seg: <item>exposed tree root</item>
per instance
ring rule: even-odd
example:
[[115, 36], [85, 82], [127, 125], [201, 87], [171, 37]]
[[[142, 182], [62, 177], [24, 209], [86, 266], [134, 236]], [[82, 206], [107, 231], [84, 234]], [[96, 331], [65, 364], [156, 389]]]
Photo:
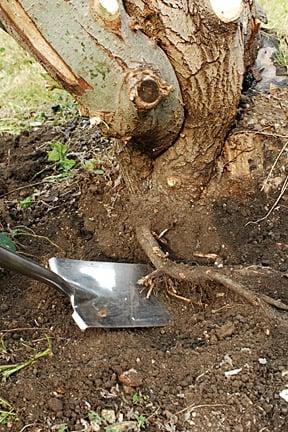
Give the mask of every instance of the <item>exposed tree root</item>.
[[231, 291], [243, 298], [254, 306], [261, 307], [270, 315], [275, 316], [273, 309], [274, 308], [284, 311], [288, 311], [288, 305], [284, 304], [281, 300], [276, 300], [266, 295], [256, 294], [248, 288], [232, 279], [233, 274], [233, 270], [229, 269], [214, 269], [208, 266], [197, 266], [193, 267], [189, 265], [174, 262], [162, 251], [148, 226], [139, 226], [136, 230], [137, 239], [146, 254], [156, 269], [177, 280], [187, 281], [195, 283], [212, 281], [219, 283]]

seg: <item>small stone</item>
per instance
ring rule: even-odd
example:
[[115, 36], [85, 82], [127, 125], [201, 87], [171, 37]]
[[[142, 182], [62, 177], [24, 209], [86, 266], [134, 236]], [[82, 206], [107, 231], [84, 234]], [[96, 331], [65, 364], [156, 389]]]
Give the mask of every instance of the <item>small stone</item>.
[[230, 358], [229, 354], [225, 354], [223, 363], [229, 365], [231, 367], [233, 367], [233, 361], [231, 357]]
[[244, 353], [251, 354], [251, 352], [252, 352], [250, 348], [246, 347], [242, 347], [240, 351]]
[[138, 422], [132, 421], [124, 421], [126, 422], [117, 423], [113, 424], [112, 428], [113, 432], [138, 432], [139, 430], [137, 423]]
[[280, 394], [279, 394], [282, 399], [286, 402], [288, 402], [288, 388], [280, 392]]
[[237, 369], [231, 370], [224, 372], [225, 377], [228, 377], [226, 378], [238, 375], [242, 370], [242, 368]]
[[281, 410], [282, 414], [284, 414], [286, 416], [288, 412], [288, 407], [282, 407]]
[[265, 358], [259, 358], [258, 361], [261, 365], [266, 365], [267, 363], [267, 359]]
[[101, 416], [103, 420], [109, 424], [111, 424], [115, 423], [116, 419], [116, 415], [114, 411], [115, 410], [103, 409], [101, 412]]
[[124, 394], [128, 395], [132, 395], [134, 393], [134, 389], [131, 387], [123, 385], [123, 390]]
[[57, 398], [52, 398], [48, 400], [47, 405], [49, 409], [56, 413], [58, 413], [62, 411], [63, 409], [63, 404], [62, 400], [61, 400]]
[[167, 178], [167, 183], [169, 187], [173, 188], [177, 186], [180, 186], [181, 184], [181, 180], [178, 178], [172, 176]]
[[221, 328], [216, 329], [216, 334], [219, 339], [224, 339], [224, 338], [232, 336], [235, 331], [235, 327], [234, 323], [230, 322], [227, 322], [227, 323], [220, 327]]
[[119, 376], [119, 380], [123, 385], [127, 387], [131, 387], [135, 388], [141, 386], [143, 380], [140, 374], [134, 369], [130, 369], [130, 370], [124, 372]]

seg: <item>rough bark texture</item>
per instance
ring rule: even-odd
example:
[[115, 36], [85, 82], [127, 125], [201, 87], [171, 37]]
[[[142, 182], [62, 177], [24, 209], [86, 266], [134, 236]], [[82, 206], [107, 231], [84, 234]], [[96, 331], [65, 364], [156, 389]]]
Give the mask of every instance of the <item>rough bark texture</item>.
[[250, 25], [254, 11], [248, 3], [240, 22], [227, 24], [220, 22], [210, 9], [208, 1], [147, 1], [138, 0], [131, 2], [127, 0], [125, 4], [130, 15], [135, 17], [135, 25], [161, 46], [168, 56], [176, 72], [180, 84], [185, 106], [185, 124], [179, 139], [172, 147], [156, 160], [152, 176], [152, 188], [172, 199], [190, 201], [199, 198], [209, 182], [215, 167], [215, 162], [221, 151], [225, 140], [232, 126], [240, 96], [245, 65], [245, 47], [248, 51], [252, 35]]
[[154, 198], [165, 197], [170, 201], [194, 202], [202, 196], [215, 171], [216, 163], [233, 122], [240, 96], [245, 64], [249, 61], [246, 52], [250, 52], [253, 41], [253, 27], [254, 1], [243, 1], [243, 14], [237, 22], [224, 23], [214, 13], [208, 0], [151, 0], [119, 1], [119, 13], [109, 17], [101, 8], [98, 1], [85, 1], [81, 0], [59, 1], [52, 7], [50, 2], [27, 0], [0, 0], [0, 16], [8, 30], [18, 38], [70, 92], [76, 96], [88, 115], [97, 116], [107, 133], [121, 138], [118, 155], [126, 182], [132, 193]]

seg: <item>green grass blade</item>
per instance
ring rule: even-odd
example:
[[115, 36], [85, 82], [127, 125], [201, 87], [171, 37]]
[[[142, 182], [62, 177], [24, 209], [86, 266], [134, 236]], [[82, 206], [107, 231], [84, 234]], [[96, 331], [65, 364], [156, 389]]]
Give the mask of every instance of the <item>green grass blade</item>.
[[21, 363], [17, 363], [12, 365], [0, 365], [0, 375], [2, 375], [2, 379], [4, 382], [10, 377], [21, 370], [32, 365], [33, 364], [37, 361], [43, 358], [48, 357], [52, 354], [52, 351], [50, 339], [48, 339], [48, 347], [43, 351], [36, 353], [32, 358], [25, 361]]

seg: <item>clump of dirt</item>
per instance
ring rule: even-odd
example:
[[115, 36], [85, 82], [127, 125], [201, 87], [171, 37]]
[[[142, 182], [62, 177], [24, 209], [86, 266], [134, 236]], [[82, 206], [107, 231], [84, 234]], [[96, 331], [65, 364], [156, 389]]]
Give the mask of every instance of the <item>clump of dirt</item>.
[[[47, 431], [58, 430], [81, 431], [145, 430], [150, 431], [203, 431], [224, 432], [283, 431], [288, 429], [288, 405], [283, 396], [288, 384], [287, 329], [284, 319], [274, 322], [261, 311], [216, 284], [194, 286], [169, 280], [161, 275], [155, 280], [155, 293], [171, 312], [171, 322], [168, 327], [143, 330], [89, 330], [82, 334], [72, 320], [70, 302], [52, 289], [7, 271], [0, 273], [0, 364], [22, 363], [47, 348], [47, 337], [51, 343], [53, 355], [48, 355], [17, 372], [1, 384], [0, 397], [8, 401], [19, 419], [0, 427], [4, 431]], [[0, 228], [8, 233], [21, 251], [44, 264], [54, 255], [93, 260], [136, 262], [146, 262], [147, 258], [137, 244], [133, 228], [135, 214], [109, 143], [85, 119], [70, 122], [64, 127], [51, 128], [45, 127], [16, 137], [2, 136], [0, 142]], [[209, 209], [200, 205], [197, 209], [188, 206], [185, 213], [174, 218], [158, 209], [152, 228], [160, 239], [163, 248], [176, 260], [184, 259], [195, 264], [201, 262], [239, 267], [239, 274], [257, 290], [288, 302], [287, 210], [285, 195], [271, 214], [260, 223], [246, 225], [264, 216], [280, 194], [278, 189], [269, 195], [249, 191], [243, 196], [229, 197], [211, 204]], [[268, 148], [273, 161], [283, 146], [282, 137], [287, 135], [287, 124], [271, 131], [271, 122], [261, 126], [255, 104], [250, 106], [251, 131], [271, 134]], [[69, 145], [68, 157], [77, 161], [75, 173], [60, 177], [58, 168], [46, 159], [50, 143], [57, 141]], [[32, 195], [33, 201], [26, 209], [21, 206], [21, 201]], [[282, 162], [277, 167], [277, 175], [283, 175]], [[96, 163], [92, 170], [87, 169], [86, 161]], [[129, 382], [123, 380], [123, 374], [133, 376]], [[207, 224], [201, 223], [205, 215]]]

